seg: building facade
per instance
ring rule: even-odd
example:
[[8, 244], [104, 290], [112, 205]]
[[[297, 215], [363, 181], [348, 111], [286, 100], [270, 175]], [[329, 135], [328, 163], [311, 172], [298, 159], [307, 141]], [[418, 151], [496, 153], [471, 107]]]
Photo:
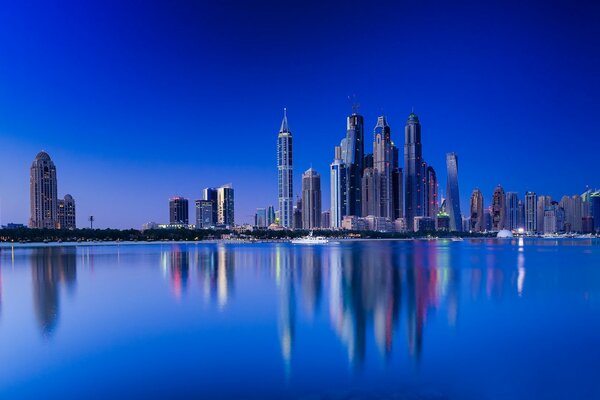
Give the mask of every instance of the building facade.
[[30, 171], [30, 213], [29, 228], [41, 228], [54, 229], [58, 227], [58, 222], [57, 178], [55, 165], [48, 154], [43, 151], [38, 153], [31, 166]]
[[195, 200], [196, 222], [196, 229], [207, 229], [215, 226], [216, 222], [214, 218], [214, 211], [216, 207], [214, 202], [209, 200]]
[[422, 155], [421, 132], [421, 126], [417, 114], [411, 113], [408, 118], [405, 127], [404, 162], [404, 199], [405, 215], [408, 229], [413, 230], [415, 217], [424, 215], [424, 194], [425, 192], [422, 166], [423, 162]]
[[393, 160], [391, 136], [391, 129], [387, 123], [385, 116], [379, 116], [376, 126], [374, 129], [373, 154], [374, 163], [373, 168], [377, 172], [379, 180], [379, 210], [377, 214], [368, 214], [392, 219], [394, 216], [393, 183], [392, 178]]
[[485, 230], [484, 211], [484, 200], [483, 195], [480, 189], [477, 188], [473, 190], [470, 201], [470, 231], [475, 232], [481, 232]]
[[344, 193], [345, 200], [345, 208], [343, 215], [349, 215], [360, 216], [362, 212], [362, 197], [361, 193], [362, 185], [362, 176], [364, 169], [364, 121], [363, 116], [359, 115], [355, 109], [352, 114], [347, 117], [346, 132], [346, 136], [341, 142], [341, 158], [346, 168], [346, 173]]
[[506, 195], [506, 224], [505, 228], [509, 230], [517, 230], [519, 227], [519, 203], [518, 194], [515, 192], [507, 192]]
[[231, 227], [235, 226], [234, 211], [234, 190], [231, 184], [227, 184], [222, 186], [217, 189], [217, 224], [222, 226]]
[[188, 200], [180, 196], [174, 196], [169, 201], [169, 225], [189, 225], [189, 205]]
[[366, 168], [363, 173], [361, 194], [362, 196], [362, 210], [361, 215], [366, 216], [381, 216], [381, 203], [380, 199], [381, 193], [380, 186], [381, 182], [379, 172], [374, 168]]
[[302, 225], [304, 229], [312, 229], [321, 227], [321, 202], [322, 198], [321, 191], [321, 183], [320, 174], [311, 167], [302, 175]]
[[278, 171], [278, 203], [280, 214], [280, 225], [286, 228], [292, 228], [293, 223], [292, 219], [293, 215], [293, 147], [292, 134], [289, 128], [286, 109], [284, 109], [284, 115], [278, 136], [277, 149]]
[[491, 214], [492, 231], [499, 231], [505, 229], [506, 225], [506, 195], [504, 190], [499, 184], [495, 190], [492, 197]]
[[342, 226], [342, 221], [347, 208], [346, 201], [346, 179], [347, 175], [346, 171], [346, 167], [342, 159], [342, 152], [340, 146], [336, 146], [334, 160], [330, 167], [330, 190], [331, 212], [331, 228], [336, 229], [340, 229]]
[[58, 201], [58, 209], [57, 213], [58, 221], [58, 229], [76, 229], [76, 210], [75, 201], [71, 195], [68, 194], [63, 197], [65, 198]]
[[538, 228], [537, 207], [537, 196], [535, 192], [528, 191], [525, 195], [525, 203], [524, 207], [525, 221], [524, 225], [525, 232], [529, 234], [533, 234], [537, 232]]

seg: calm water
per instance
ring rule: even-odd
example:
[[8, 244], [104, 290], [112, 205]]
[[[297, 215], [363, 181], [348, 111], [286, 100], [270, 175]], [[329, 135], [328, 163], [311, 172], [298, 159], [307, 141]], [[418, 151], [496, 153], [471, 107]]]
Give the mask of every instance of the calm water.
[[365, 241], [311, 247], [285, 244], [158, 244], [0, 249], [0, 398], [248, 398], [355, 399], [362, 398], [427, 399], [600, 399], [600, 243], [591, 241], [488, 241]]

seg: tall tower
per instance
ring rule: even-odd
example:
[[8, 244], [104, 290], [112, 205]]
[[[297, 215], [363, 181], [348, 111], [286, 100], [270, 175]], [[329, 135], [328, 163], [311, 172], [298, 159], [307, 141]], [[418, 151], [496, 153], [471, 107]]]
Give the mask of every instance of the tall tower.
[[407, 227], [409, 231], [413, 231], [414, 217], [424, 215], [424, 189], [422, 173], [422, 162], [421, 126], [418, 117], [415, 113], [411, 113], [408, 118], [405, 128], [404, 161], [404, 175], [405, 183], [404, 187], [405, 199], [404, 204]]
[[330, 167], [330, 185], [331, 207], [331, 228], [340, 229], [343, 217], [347, 208], [346, 201], [346, 180], [347, 176], [346, 171], [346, 166], [342, 159], [342, 151], [340, 146], [336, 146], [334, 160]]
[[447, 153], [446, 157], [447, 171], [447, 191], [446, 196], [447, 208], [450, 219], [450, 231], [462, 231], [462, 220], [460, 206], [460, 202], [458, 180], [458, 157], [456, 153]]
[[438, 211], [438, 184], [436, 174], [434, 169], [432, 166], [428, 166], [426, 170], [426, 205], [425, 214], [427, 217], [436, 218]]
[[379, 177], [379, 212], [373, 215], [393, 219], [394, 215], [393, 189], [392, 174], [392, 153], [391, 130], [384, 116], [379, 116], [377, 124], [374, 130], [373, 155], [373, 167]]
[[506, 217], [506, 228], [510, 230], [518, 229], [519, 217], [519, 203], [518, 194], [515, 192], [506, 192], [506, 210], [507, 208]]
[[234, 226], [234, 190], [231, 184], [227, 184], [217, 188], [217, 224], [232, 227]]
[[472, 191], [470, 203], [470, 230], [474, 232], [481, 232], [485, 230], [484, 211], [484, 201], [482, 192], [477, 188]]
[[343, 215], [348, 215], [361, 216], [362, 207], [361, 204], [362, 198], [361, 194], [362, 180], [362, 176], [364, 168], [364, 121], [363, 116], [359, 115], [355, 106], [352, 114], [347, 117], [347, 125], [346, 136], [341, 143], [342, 159], [346, 167], [347, 174], [345, 191], [346, 201], [346, 208]]
[[45, 151], [38, 153], [33, 162], [30, 169], [30, 215], [29, 228], [45, 228], [52, 229], [57, 228], [58, 224], [57, 210], [58, 212], [56, 167], [50, 157]]
[[303, 229], [311, 229], [321, 227], [321, 184], [320, 175], [312, 167], [302, 175], [302, 225]]
[[292, 228], [293, 223], [292, 219], [293, 215], [293, 172], [292, 163], [293, 159], [292, 134], [289, 128], [286, 109], [284, 107], [284, 114], [280, 129], [278, 136], [277, 149], [278, 171], [278, 199], [280, 215], [280, 225], [286, 228]]
[[525, 197], [525, 211], [524, 209], [525, 216], [525, 231], [529, 234], [535, 234], [537, 231], [538, 222], [537, 215], [537, 196], [535, 192], [526, 192]]
[[504, 189], [499, 185], [498, 185], [493, 194], [492, 201], [491, 220], [492, 218], [492, 231], [499, 231], [505, 229], [506, 223], [506, 197]]
[[169, 212], [170, 218], [169, 220], [171, 225], [189, 225], [189, 204], [188, 199], [178, 196], [172, 197], [169, 201]]

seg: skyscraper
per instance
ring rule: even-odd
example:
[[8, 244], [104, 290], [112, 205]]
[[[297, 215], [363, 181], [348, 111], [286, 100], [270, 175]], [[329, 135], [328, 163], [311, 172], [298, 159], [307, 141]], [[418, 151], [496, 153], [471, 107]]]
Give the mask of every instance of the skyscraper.
[[525, 217], [525, 231], [529, 234], [533, 234], [537, 232], [538, 228], [537, 200], [537, 196], [535, 192], [526, 192], [525, 199], [525, 211], [524, 209]]
[[331, 207], [331, 227], [335, 229], [341, 228], [342, 219], [345, 214], [346, 206], [346, 167], [342, 159], [342, 152], [340, 146], [336, 146], [334, 160], [330, 167], [330, 185]]
[[485, 230], [484, 211], [484, 202], [483, 195], [479, 188], [475, 188], [472, 193], [470, 203], [470, 230], [474, 232], [481, 232]]
[[321, 227], [321, 184], [320, 175], [311, 167], [302, 175], [302, 225], [304, 229], [311, 229]]
[[563, 196], [559, 204], [564, 209], [565, 217], [565, 232], [582, 232], [582, 210], [583, 206], [580, 195], [575, 195], [573, 196]]
[[446, 195], [447, 209], [450, 219], [450, 231], [462, 231], [462, 218], [460, 208], [460, 202], [458, 180], [458, 158], [456, 153], [447, 153], [446, 157], [447, 171], [447, 188]]
[[537, 229], [538, 233], [545, 233], [545, 214], [546, 208], [551, 206], [552, 200], [551, 196], [544, 195], [540, 195], [537, 199], [537, 223], [538, 221]]
[[426, 170], [426, 206], [425, 213], [427, 217], [436, 218], [438, 213], [438, 183], [435, 171], [432, 166], [428, 166]]
[[393, 156], [392, 151], [391, 134], [391, 130], [384, 116], [379, 116], [374, 130], [373, 155], [374, 163], [373, 168], [377, 173], [379, 181], [379, 212], [376, 214], [368, 214], [392, 219], [394, 214], [393, 188], [392, 175], [392, 160]]
[[286, 228], [292, 228], [293, 223], [292, 219], [293, 213], [293, 170], [292, 166], [293, 158], [292, 135], [288, 125], [287, 113], [284, 107], [284, 115], [278, 136], [277, 148], [278, 170], [278, 202], [280, 213], [280, 225]]
[[423, 162], [422, 158], [421, 127], [417, 114], [411, 113], [408, 118], [405, 128], [404, 161], [404, 175], [405, 183], [404, 187], [405, 199], [404, 203], [405, 209], [405, 214], [408, 230], [412, 231], [414, 226], [414, 217], [424, 215], [424, 195], [425, 189], [423, 184], [422, 167]]
[[346, 168], [345, 205], [345, 209], [342, 216], [349, 215], [360, 216], [362, 211], [361, 201], [362, 202], [361, 190], [362, 186], [362, 176], [364, 168], [364, 121], [362, 116], [358, 114], [355, 106], [352, 114], [347, 117], [347, 123], [346, 136], [341, 142], [341, 157]]
[[203, 200], [209, 201], [212, 202], [212, 220], [210, 224], [210, 226], [212, 226], [216, 225], [217, 221], [217, 189], [215, 188], [206, 188], [204, 189], [203, 190]]
[[189, 225], [189, 205], [188, 200], [180, 196], [176, 196], [169, 200], [169, 213], [170, 217], [169, 222], [172, 225]]
[[362, 210], [361, 215], [366, 216], [375, 216], [377, 217], [381, 216], [381, 203], [380, 198], [381, 192], [380, 187], [381, 181], [380, 176], [377, 170], [373, 168], [366, 168], [363, 173], [361, 194], [362, 196]]
[[492, 201], [491, 220], [492, 218], [492, 230], [497, 231], [505, 229], [506, 219], [506, 197], [504, 189], [498, 184], [493, 194]]
[[227, 184], [217, 188], [217, 222], [219, 225], [223, 225], [227, 227], [234, 227], [234, 190], [231, 184]]
[[403, 171], [399, 166], [399, 152], [398, 147], [393, 144], [393, 141], [391, 146], [392, 158], [392, 174], [393, 206], [394, 213], [392, 219], [404, 218], [404, 195], [403, 186], [404, 188]]
[[50, 157], [45, 151], [38, 153], [33, 162], [30, 169], [30, 216], [29, 227], [34, 228], [46, 228], [53, 229], [58, 226], [57, 209], [58, 211], [57, 190], [57, 183], [56, 168]]
[[505, 228], [509, 230], [514, 230], [518, 229], [519, 215], [519, 203], [518, 194], [515, 192], [506, 192], [506, 213]]
[[275, 219], [276, 219], [274, 207], [271, 205], [267, 207], [267, 227], [274, 223], [275, 223]]

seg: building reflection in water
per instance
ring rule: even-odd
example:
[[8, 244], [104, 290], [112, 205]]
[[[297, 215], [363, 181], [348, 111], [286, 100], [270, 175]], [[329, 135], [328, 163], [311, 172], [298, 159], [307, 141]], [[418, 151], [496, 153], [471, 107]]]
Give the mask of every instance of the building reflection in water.
[[170, 260], [170, 274], [176, 296], [185, 292], [190, 270], [196, 271], [199, 283], [205, 298], [223, 308], [229, 303], [237, 267], [252, 272], [255, 277], [273, 280], [277, 289], [278, 333], [282, 357], [286, 372], [290, 373], [294, 353], [297, 318], [299, 314], [308, 321], [316, 320], [324, 302], [329, 323], [345, 349], [350, 366], [362, 367], [368, 353], [368, 341], [372, 338], [375, 347], [385, 360], [390, 359], [395, 346], [394, 340], [404, 340], [398, 348], [419, 362], [423, 349], [427, 322], [439, 312], [451, 329], [459, 322], [459, 313], [461, 277], [466, 278], [468, 300], [479, 301], [484, 293], [488, 299], [499, 299], [515, 286], [518, 293], [522, 293], [525, 277], [523, 252], [508, 261], [514, 264], [515, 280], [505, 280], [506, 261], [484, 247], [476, 247], [472, 254], [449, 242], [415, 242], [407, 243], [382, 241], [375, 243], [357, 243], [322, 246], [294, 246], [279, 244], [263, 247], [215, 245], [196, 246], [192, 251], [185, 247], [175, 246], [162, 258]]
[[45, 248], [36, 248], [32, 249], [31, 260], [31, 265], [33, 292], [33, 302], [36, 316], [42, 333], [46, 336], [50, 336], [55, 330], [58, 321], [60, 310], [60, 289], [63, 284], [71, 292], [75, 289], [77, 276], [76, 255], [76, 248], [72, 247], [49, 247]]

